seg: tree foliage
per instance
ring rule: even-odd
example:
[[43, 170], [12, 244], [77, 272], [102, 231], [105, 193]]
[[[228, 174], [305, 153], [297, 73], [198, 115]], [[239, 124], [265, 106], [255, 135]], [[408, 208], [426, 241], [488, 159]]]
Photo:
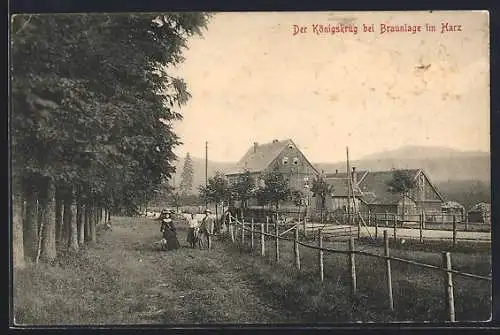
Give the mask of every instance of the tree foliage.
[[387, 182], [389, 192], [406, 196], [410, 190], [416, 187], [416, 182], [413, 175], [407, 171], [401, 170], [397, 170], [393, 172], [392, 179]]
[[205, 200], [209, 203], [213, 203], [218, 204], [223, 201], [228, 201], [230, 196], [230, 191], [229, 184], [225, 175], [221, 172], [216, 172], [215, 176], [209, 178], [206, 185], [200, 185], [199, 188], [200, 197]]
[[183, 195], [187, 195], [191, 194], [192, 189], [193, 185], [193, 177], [194, 171], [193, 166], [193, 162], [191, 158], [189, 153], [187, 153], [185, 157], [182, 173], [181, 178], [180, 186], [180, 190]]
[[254, 179], [251, 175], [249, 171], [245, 171], [245, 172], [237, 177], [235, 182], [230, 186], [230, 190], [235, 200], [241, 201], [243, 209], [247, 207], [248, 201], [250, 199], [255, 195], [256, 188]]
[[88, 195], [108, 199], [116, 206], [129, 207], [153, 196], [151, 191], [174, 171], [172, 149], [181, 142], [173, 131], [171, 122], [182, 118], [177, 109], [190, 98], [182, 79], [170, 76], [167, 69], [182, 62], [182, 50], [186, 47], [187, 37], [200, 33], [207, 21], [207, 15], [196, 13], [171, 13], [167, 15], [143, 14], [75, 14], [53, 15], [20, 15], [13, 17], [12, 28], [12, 135], [13, 172], [25, 178], [48, 178], [55, 181], [80, 186]]
[[275, 206], [276, 210], [278, 210], [280, 202], [289, 199], [291, 193], [288, 181], [285, 177], [279, 170], [280, 169], [275, 168], [266, 172], [263, 176], [263, 184], [257, 189], [256, 194], [257, 198], [260, 203], [267, 204], [271, 204]]
[[311, 188], [311, 192], [312, 192], [314, 197], [316, 197], [320, 199], [321, 209], [324, 209], [326, 204], [326, 200], [327, 196], [332, 194], [334, 192], [334, 188], [333, 185], [328, 184], [325, 179], [321, 176], [316, 176], [313, 181]]

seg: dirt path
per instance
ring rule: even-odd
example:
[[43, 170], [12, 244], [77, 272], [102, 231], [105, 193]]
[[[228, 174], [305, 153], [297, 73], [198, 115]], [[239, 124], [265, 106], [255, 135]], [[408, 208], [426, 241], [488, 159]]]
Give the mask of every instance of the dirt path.
[[183, 248], [173, 251], [161, 251], [153, 249], [152, 242], [160, 239], [159, 224], [151, 219], [139, 218], [133, 219], [121, 218], [114, 222], [113, 230], [102, 232], [97, 247], [91, 251], [95, 256], [104, 260], [106, 266], [118, 272], [122, 300], [121, 307], [114, 311], [114, 323], [160, 323], [164, 324], [187, 323], [250, 323], [285, 322], [290, 319], [280, 306], [273, 306], [260, 293], [258, 286], [244, 274], [230, 253], [224, 252], [224, 248], [219, 241], [214, 241], [214, 248], [210, 251], [187, 248], [186, 243], [186, 227], [181, 224], [177, 224], [178, 238]]

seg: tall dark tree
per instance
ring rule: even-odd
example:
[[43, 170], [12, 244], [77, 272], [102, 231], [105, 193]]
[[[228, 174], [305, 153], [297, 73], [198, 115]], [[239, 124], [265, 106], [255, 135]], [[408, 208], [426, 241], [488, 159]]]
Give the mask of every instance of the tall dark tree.
[[192, 159], [189, 153], [187, 153], [185, 158], [182, 172], [181, 177], [181, 181], [179, 186], [181, 194], [185, 196], [191, 194], [193, 185], [193, 173], [194, 175], [193, 163]]

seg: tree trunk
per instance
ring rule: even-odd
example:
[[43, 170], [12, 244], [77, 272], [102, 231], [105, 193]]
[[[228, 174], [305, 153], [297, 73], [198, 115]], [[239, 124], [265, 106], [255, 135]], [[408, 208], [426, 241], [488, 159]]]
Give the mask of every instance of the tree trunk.
[[62, 191], [60, 186], [56, 186], [55, 191], [55, 231], [56, 247], [58, 247], [62, 245], [61, 240], [62, 242], [63, 230], [63, 218], [62, 220], [63, 212], [63, 202], [62, 195], [63, 197]]
[[56, 231], [55, 210], [55, 192], [53, 183], [50, 181], [46, 181], [42, 187], [40, 197], [41, 225], [40, 229], [41, 239], [40, 258], [45, 261], [50, 262], [54, 260], [57, 256], [55, 229]]
[[38, 227], [37, 208], [37, 204], [36, 195], [34, 190], [31, 186], [24, 189], [24, 197], [26, 202], [25, 209], [25, 214], [23, 224], [24, 255], [28, 259], [34, 261], [36, 257], [38, 236]]
[[88, 202], [85, 204], [84, 211], [84, 238], [85, 242], [91, 241], [90, 240], [91, 233], [90, 230], [90, 224], [91, 220], [90, 217], [91, 215], [90, 206]]
[[85, 240], [84, 239], [84, 234], [85, 230], [84, 225], [83, 209], [84, 209], [80, 200], [81, 199], [77, 199], [76, 210], [76, 218], [77, 236], [78, 246], [83, 246]]
[[107, 217], [108, 224], [111, 220], [111, 212], [109, 208], [108, 211], [108, 219]]
[[23, 211], [22, 202], [22, 191], [19, 183], [14, 183], [12, 190], [12, 247], [12, 253], [13, 269], [23, 269], [25, 266], [24, 254], [23, 231], [23, 220], [22, 209]]
[[69, 250], [74, 252], [78, 250], [78, 238], [76, 221], [74, 217], [73, 208], [73, 192], [72, 188], [69, 188], [65, 198], [64, 205], [64, 222], [66, 233], [66, 242], [65, 246], [68, 246]]
[[89, 238], [89, 242], [94, 243], [95, 243], [96, 239], [96, 227], [95, 222], [96, 224], [95, 215], [95, 207], [91, 205], [89, 207], [89, 231], [90, 235]]

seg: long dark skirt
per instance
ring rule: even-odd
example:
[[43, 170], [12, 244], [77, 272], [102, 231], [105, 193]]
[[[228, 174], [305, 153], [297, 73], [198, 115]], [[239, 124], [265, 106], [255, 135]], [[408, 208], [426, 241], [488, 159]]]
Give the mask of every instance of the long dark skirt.
[[169, 229], [167, 229], [164, 233], [164, 237], [167, 241], [167, 250], [171, 250], [180, 248], [180, 244], [177, 238], [176, 232]]
[[187, 238], [187, 242], [191, 244], [196, 242], [195, 229], [193, 228], [189, 228], [188, 231]]

